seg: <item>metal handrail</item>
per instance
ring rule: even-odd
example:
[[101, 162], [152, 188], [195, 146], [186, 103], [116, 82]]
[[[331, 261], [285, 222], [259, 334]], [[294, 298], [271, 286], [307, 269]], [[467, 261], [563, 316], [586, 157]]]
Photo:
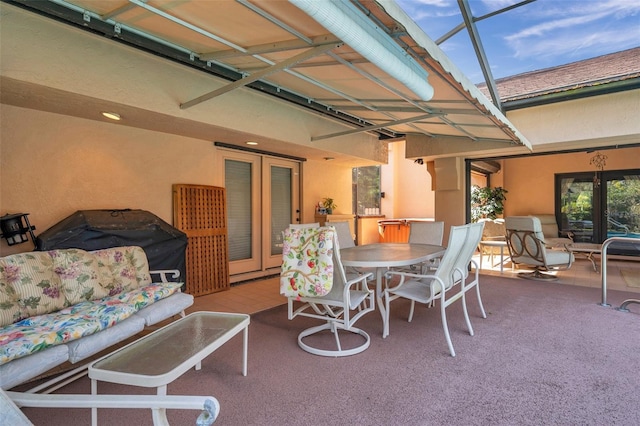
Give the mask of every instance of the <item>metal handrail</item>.
[[607, 252], [608, 248], [611, 243], [616, 242], [640, 243], [640, 240], [636, 238], [624, 237], [611, 237], [605, 241], [602, 245], [601, 250], [601, 272], [602, 294], [602, 300], [601, 305], [606, 307], [610, 306], [607, 302]]

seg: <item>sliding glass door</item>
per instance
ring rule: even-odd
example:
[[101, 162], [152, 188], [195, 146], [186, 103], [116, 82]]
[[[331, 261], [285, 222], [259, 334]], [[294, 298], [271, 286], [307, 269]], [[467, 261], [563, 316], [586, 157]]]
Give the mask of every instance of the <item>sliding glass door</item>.
[[576, 242], [583, 242], [602, 243], [608, 238], [615, 236], [621, 236], [635, 238], [640, 238], [640, 169], [607, 171], [593, 173], [556, 174], [556, 217], [562, 230], [572, 232]]

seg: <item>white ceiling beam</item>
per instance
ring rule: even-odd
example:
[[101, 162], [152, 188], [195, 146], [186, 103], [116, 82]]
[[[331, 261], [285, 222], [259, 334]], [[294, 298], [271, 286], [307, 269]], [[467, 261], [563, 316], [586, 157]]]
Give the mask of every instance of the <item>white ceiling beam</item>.
[[244, 52], [233, 49], [229, 49], [215, 52], [203, 53], [199, 55], [200, 59], [205, 61], [218, 60], [234, 57], [279, 52], [303, 49], [330, 44], [335, 44], [341, 42], [338, 38], [331, 34], [327, 34], [313, 38], [311, 44], [304, 40], [296, 39], [273, 43], [267, 43], [254, 46], [246, 47]]
[[417, 121], [432, 117], [436, 117], [440, 114], [424, 114], [421, 115], [405, 119], [390, 121], [386, 122], [376, 125], [365, 126], [360, 128], [347, 131], [330, 134], [319, 136], [311, 137], [311, 142], [335, 137], [364, 132], [380, 129], [399, 124], [411, 123]]
[[274, 73], [288, 68], [299, 62], [301, 62], [324, 53], [335, 48], [342, 46], [342, 43], [336, 43], [312, 48], [306, 51], [285, 60], [259, 72], [254, 73], [244, 78], [222, 87], [216, 90], [207, 93], [180, 105], [180, 109], [186, 109], [203, 102], [254, 82]]

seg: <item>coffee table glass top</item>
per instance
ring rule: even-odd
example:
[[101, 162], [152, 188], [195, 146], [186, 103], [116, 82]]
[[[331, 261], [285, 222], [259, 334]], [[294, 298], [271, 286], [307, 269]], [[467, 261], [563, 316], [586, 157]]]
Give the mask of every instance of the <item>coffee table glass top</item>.
[[198, 312], [189, 315], [156, 331], [92, 364], [89, 370], [89, 377], [100, 379], [101, 372], [106, 372], [110, 375], [120, 373], [138, 376], [156, 376], [166, 374], [173, 371], [192, 358], [198, 358], [202, 352], [210, 353], [232, 337], [241, 329], [246, 327], [249, 322], [249, 316], [244, 314], [231, 314], [207, 312]]

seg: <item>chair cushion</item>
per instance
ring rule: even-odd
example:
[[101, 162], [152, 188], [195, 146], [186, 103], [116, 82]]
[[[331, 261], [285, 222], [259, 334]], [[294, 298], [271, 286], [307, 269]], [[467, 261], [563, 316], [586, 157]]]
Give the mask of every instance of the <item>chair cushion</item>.
[[69, 362], [76, 363], [105, 349], [111, 346], [116, 342], [120, 342], [140, 332], [144, 329], [144, 319], [133, 316], [106, 329], [80, 339], [72, 341], [67, 344], [69, 355]]
[[160, 300], [145, 308], [137, 312], [134, 316], [143, 318], [147, 326], [153, 325], [157, 323], [173, 316], [179, 314], [194, 303], [194, 298], [192, 295], [184, 293], [174, 293], [171, 297]]
[[557, 250], [545, 250], [546, 254], [545, 254], [547, 266], [558, 266], [567, 265], [573, 262], [573, 254], [565, 251]]
[[27, 381], [63, 363], [68, 360], [69, 356], [68, 349], [65, 344], [50, 348], [44, 352], [40, 352], [0, 365], [0, 388], [7, 390]]
[[333, 257], [334, 243], [337, 247], [336, 228], [330, 227], [295, 229], [291, 227], [284, 231], [283, 259], [280, 282], [280, 293], [287, 297], [319, 297], [328, 294], [331, 290], [333, 282]]
[[0, 337], [0, 364], [38, 352], [42, 351], [48, 348], [90, 335], [115, 324], [131, 316], [135, 311], [135, 307], [128, 305], [117, 300], [105, 300], [104, 303], [89, 301], [82, 302], [54, 313], [30, 317], [3, 328], [3, 333]]
[[[14, 323], [22, 318], [21, 310], [18, 303], [17, 293], [9, 281], [15, 280], [15, 275], [4, 274], [7, 269], [0, 258], [0, 327], [6, 325]], [[11, 271], [10, 267], [7, 271]]]
[[127, 292], [147, 285], [152, 282], [149, 272], [148, 260], [144, 251], [141, 247], [133, 246], [118, 247], [94, 251], [92, 253], [98, 258], [99, 266], [102, 270], [101, 280], [103, 286], [109, 288], [109, 295], [115, 295], [123, 292]]
[[559, 236], [559, 232], [558, 227], [556, 221], [555, 215], [551, 214], [535, 214], [531, 216], [537, 217], [540, 222], [542, 231], [545, 237], [555, 238]]
[[79, 249], [65, 249], [63, 250], [55, 250], [49, 251], [52, 257], [53, 269], [58, 276], [61, 283], [61, 288], [66, 300], [65, 305], [69, 306], [83, 301], [100, 299], [109, 295], [109, 289], [100, 284], [101, 272], [99, 267], [97, 258], [89, 252]]
[[[3, 276], [2, 280], [5, 286], [3, 301], [9, 304], [16, 302], [20, 311], [19, 318], [26, 318], [32, 316], [50, 313], [62, 309], [65, 305], [65, 300], [59, 276], [54, 273], [52, 257], [49, 252], [27, 252], [8, 256], [0, 259], [0, 267]], [[15, 306], [7, 306], [7, 311], [2, 316], [5, 321], [16, 317]], [[7, 284], [13, 287], [15, 293], [11, 296], [11, 291], [6, 286]]]

